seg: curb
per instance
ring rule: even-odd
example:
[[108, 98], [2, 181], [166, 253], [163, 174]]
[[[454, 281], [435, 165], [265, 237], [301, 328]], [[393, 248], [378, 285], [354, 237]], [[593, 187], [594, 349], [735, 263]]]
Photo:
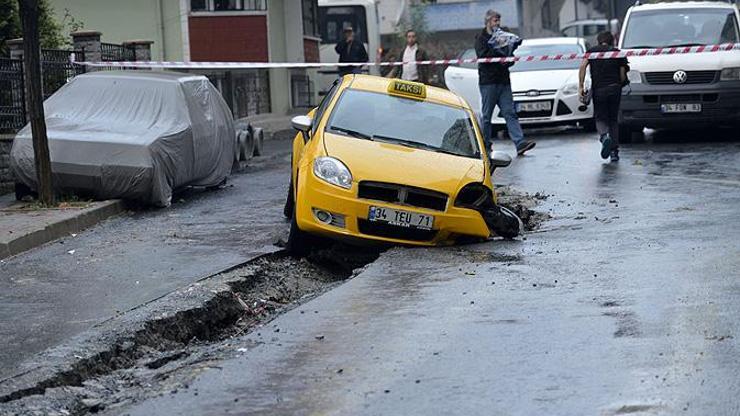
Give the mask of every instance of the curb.
[[109, 200], [101, 202], [95, 207], [82, 210], [78, 215], [49, 224], [43, 228], [35, 230], [8, 241], [0, 241], [0, 259], [4, 259], [8, 257], [16, 255], [49, 242], [73, 233], [78, 233], [83, 230], [91, 227], [106, 219], [119, 214], [125, 210], [125, 203], [121, 200]]

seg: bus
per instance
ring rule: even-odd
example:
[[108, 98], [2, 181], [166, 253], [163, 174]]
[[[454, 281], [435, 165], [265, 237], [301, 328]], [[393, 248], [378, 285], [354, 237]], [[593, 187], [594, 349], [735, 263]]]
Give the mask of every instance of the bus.
[[[319, 0], [319, 26], [321, 38], [320, 49], [320, 62], [325, 63], [338, 62], [338, 56], [335, 50], [335, 46], [343, 37], [343, 31], [345, 27], [351, 26], [355, 33], [355, 38], [362, 41], [371, 60], [378, 60], [381, 46], [379, 17], [376, 0]], [[319, 70], [319, 95], [323, 95], [337, 77], [337, 68], [326, 67]], [[378, 67], [373, 66], [368, 69], [370, 74], [379, 75]]]

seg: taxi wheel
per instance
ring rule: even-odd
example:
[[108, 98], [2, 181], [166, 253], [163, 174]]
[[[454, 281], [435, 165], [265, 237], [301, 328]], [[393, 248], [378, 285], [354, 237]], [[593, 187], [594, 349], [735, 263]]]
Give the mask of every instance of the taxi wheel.
[[491, 231], [499, 236], [510, 239], [517, 237], [523, 230], [523, 224], [520, 218], [512, 211], [502, 206], [494, 206], [487, 209], [483, 212], [484, 219]]
[[283, 211], [284, 216], [289, 219], [292, 217], [294, 209], [294, 195], [292, 177], [290, 182], [287, 196]]
[[294, 205], [292, 212], [291, 224], [287, 243], [286, 244], [286, 250], [291, 256], [298, 257], [303, 257], [310, 253], [311, 241], [310, 235], [299, 229], [296, 220], [295, 206]]

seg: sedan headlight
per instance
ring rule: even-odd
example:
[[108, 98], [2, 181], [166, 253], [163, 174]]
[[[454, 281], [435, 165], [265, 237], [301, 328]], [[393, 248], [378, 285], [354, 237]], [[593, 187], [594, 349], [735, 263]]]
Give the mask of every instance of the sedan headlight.
[[314, 174], [319, 178], [329, 183], [346, 189], [350, 189], [352, 184], [352, 176], [348, 168], [339, 160], [331, 157], [322, 157], [315, 159], [313, 166]]
[[561, 89], [561, 93], [564, 95], [573, 95], [578, 93], [578, 84], [574, 83], [570, 84], [568, 84], [564, 85]]
[[627, 78], [629, 82], [633, 84], [642, 83], [641, 73], [639, 71], [635, 70], [631, 70], [627, 72]]
[[720, 78], [721, 81], [735, 81], [740, 80], [740, 67], [736, 67], [732, 68], [726, 68], [721, 71]]

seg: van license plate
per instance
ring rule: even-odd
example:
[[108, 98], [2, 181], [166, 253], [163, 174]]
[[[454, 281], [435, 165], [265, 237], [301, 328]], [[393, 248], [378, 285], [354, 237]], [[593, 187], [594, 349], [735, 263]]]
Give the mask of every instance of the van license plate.
[[428, 230], [432, 229], [434, 222], [434, 217], [429, 215], [381, 207], [370, 206], [368, 218], [369, 221], [386, 223], [391, 225]]
[[662, 113], [697, 113], [702, 111], [702, 104], [677, 103], [675, 104], [662, 104], [661, 109]]

